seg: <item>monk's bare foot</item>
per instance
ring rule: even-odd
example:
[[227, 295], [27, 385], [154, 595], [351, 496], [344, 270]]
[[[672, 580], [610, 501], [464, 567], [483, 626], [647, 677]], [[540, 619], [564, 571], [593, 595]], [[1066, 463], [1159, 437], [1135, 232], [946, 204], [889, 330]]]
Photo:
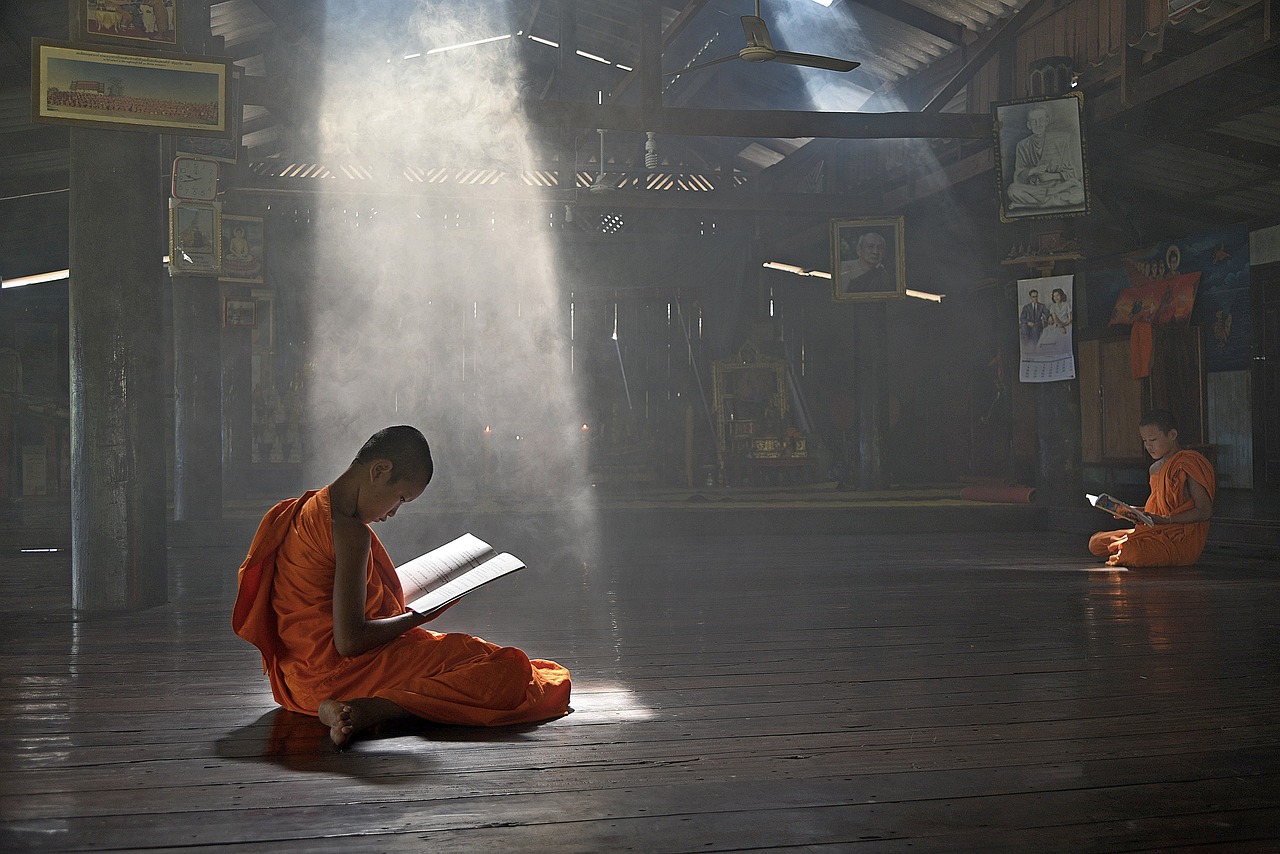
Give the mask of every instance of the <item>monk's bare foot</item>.
[[405, 710], [390, 701], [380, 698], [362, 698], [345, 701], [331, 699], [323, 700], [319, 707], [318, 714], [321, 722], [330, 727], [330, 738], [337, 747], [344, 747], [359, 733], [381, 722], [403, 717], [410, 716]]
[[334, 744], [339, 747], [345, 746], [356, 732], [355, 726], [352, 721], [353, 713], [352, 707], [346, 703], [328, 698], [320, 704], [318, 712], [321, 722], [330, 728], [330, 737]]

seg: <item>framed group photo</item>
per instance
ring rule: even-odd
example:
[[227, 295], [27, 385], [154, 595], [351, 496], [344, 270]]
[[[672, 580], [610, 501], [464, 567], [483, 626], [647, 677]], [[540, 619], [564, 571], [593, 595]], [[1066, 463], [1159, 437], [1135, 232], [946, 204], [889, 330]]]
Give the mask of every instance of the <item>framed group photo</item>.
[[77, 0], [77, 19], [80, 39], [85, 40], [169, 47], [177, 46], [176, 0]]
[[830, 238], [833, 296], [834, 301], [854, 301], [896, 299], [904, 297], [906, 288], [904, 232], [904, 219], [900, 216], [883, 218], [833, 219], [830, 225]]
[[182, 133], [195, 136], [230, 137], [233, 129], [229, 119], [231, 60], [212, 57], [138, 51], [106, 46], [87, 46], [36, 38], [32, 47], [32, 120], [45, 123], [89, 125], [121, 130]]
[[1084, 93], [1074, 92], [1063, 96], [1028, 99], [993, 105], [996, 174], [999, 186], [1000, 218], [1004, 223], [1040, 217], [1082, 216], [1089, 212], [1089, 185], [1082, 120]]

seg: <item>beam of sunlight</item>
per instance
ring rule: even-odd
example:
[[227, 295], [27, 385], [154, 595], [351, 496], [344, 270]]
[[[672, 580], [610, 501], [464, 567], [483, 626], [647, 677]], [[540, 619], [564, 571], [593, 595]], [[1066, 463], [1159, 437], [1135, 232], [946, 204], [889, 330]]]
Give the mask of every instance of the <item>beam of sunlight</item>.
[[572, 701], [573, 713], [570, 719], [573, 723], [585, 723], [622, 720], [627, 721], [644, 721], [653, 719], [658, 716], [656, 711], [642, 704], [637, 694], [631, 690], [613, 685], [605, 685], [598, 688], [588, 685], [575, 685], [575, 691]]
[[[347, 464], [366, 437], [388, 424], [410, 423], [425, 431], [436, 458], [436, 477], [425, 499], [430, 501], [479, 499], [499, 495], [563, 498], [575, 512], [586, 482], [579, 426], [587, 420], [570, 377], [568, 351], [569, 290], [557, 262], [551, 203], [498, 201], [483, 196], [357, 199], [325, 195], [324, 181], [315, 215], [314, 278], [305, 375], [297, 378], [307, 395], [310, 481], [324, 483]], [[404, 173], [411, 166], [525, 171], [545, 162], [520, 107], [521, 64], [517, 51], [502, 48], [451, 53], [451, 62], [384, 62], [396, 43], [443, 44], [456, 48], [509, 39], [493, 36], [493, 10], [421, 3], [409, 19], [348, 22], [346, 12], [331, 4], [326, 24], [326, 66], [318, 71], [318, 145], [325, 164], [358, 163], [373, 176]]]

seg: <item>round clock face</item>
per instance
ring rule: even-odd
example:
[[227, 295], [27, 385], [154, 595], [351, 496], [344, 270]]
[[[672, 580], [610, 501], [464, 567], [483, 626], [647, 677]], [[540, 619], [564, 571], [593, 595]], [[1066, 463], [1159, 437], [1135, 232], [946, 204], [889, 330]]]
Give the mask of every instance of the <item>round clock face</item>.
[[186, 157], [178, 157], [174, 162], [172, 195], [179, 199], [211, 201], [216, 197], [219, 165], [216, 161]]

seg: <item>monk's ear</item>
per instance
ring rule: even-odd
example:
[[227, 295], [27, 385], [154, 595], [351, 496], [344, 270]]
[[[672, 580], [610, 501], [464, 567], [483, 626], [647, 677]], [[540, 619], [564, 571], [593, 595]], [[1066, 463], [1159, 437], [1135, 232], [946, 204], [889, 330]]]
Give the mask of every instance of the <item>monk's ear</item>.
[[374, 460], [370, 465], [369, 470], [371, 480], [377, 481], [390, 476], [392, 469], [392, 465], [391, 461], [384, 459]]

